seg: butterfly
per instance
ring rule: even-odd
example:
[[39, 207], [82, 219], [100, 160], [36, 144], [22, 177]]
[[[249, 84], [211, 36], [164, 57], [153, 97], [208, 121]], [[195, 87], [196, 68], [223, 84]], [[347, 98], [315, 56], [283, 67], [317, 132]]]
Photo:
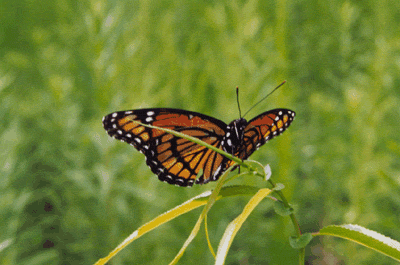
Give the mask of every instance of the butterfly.
[[215, 118], [199, 113], [179, 109], [163, 108], [149, 108], [115, 112], [103, 117], [103, 126], [109, 135], [131, 145], [145, 155], [147, 165], [158, 177], [162, 181], [184, 187], [195, 184], [204, 184], [210, 181], [216, 181], [234, 162], [222, 155], [205, 147], [163, 131], [159, 129], [153, 129], [140, 125], [136, 121], [146, 124], [172, 130], [195, 137], [215, 147], [223, 150], [243, 160], [247, 159], [254, 151], [271, 139], [279, 135], [287, 129], [295, 117], [295, 112], [288, 109], [275, 109], [262, 113], [248, 122], [243, 118], [237, 119], [228, 124]]

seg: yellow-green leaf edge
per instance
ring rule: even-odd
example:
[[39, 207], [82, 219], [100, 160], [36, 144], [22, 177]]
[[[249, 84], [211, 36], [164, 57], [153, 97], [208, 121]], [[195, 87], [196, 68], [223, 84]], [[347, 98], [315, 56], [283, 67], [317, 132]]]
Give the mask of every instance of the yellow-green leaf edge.
[[381, 234], [358, 225], [348, 224], [343, 225], [333, 225], [322, 228], [318, 233], [314, 234], [314, 236], [325, 235], [329, 235], [343, 238], [357, 243], [363, 245], [367, 247], [390, 257], [395, 260], [400, 261], [400, 244], [399, 242]]

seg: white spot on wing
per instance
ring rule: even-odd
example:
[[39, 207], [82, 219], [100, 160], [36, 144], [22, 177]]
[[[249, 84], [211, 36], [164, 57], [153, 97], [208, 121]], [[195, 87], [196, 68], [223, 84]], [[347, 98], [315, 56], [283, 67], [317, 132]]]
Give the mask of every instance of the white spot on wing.
[[147, 114], [148, 116], [152, 116], [156, 113], [153, 111], [148, 111]]
[[148, 117], [144, 120], [147, 122], [149, 122], [153, 121], [153, 118], [152, 117]]
[[118, 114], [117, 113], [113, 113], [112, 116], [114, 118], [118, 116]]

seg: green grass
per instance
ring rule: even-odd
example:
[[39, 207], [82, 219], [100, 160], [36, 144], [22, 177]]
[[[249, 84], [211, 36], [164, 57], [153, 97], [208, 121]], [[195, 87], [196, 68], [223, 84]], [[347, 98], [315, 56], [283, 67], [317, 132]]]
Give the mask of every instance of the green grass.
[[[180, 1], [6, 1], [0, 7], [0, 156], [1, 174], [0, 189], [1, 243], [10, 239], [11, 244], [0, 251], [0, 264], [91, 264], [105, 255], [141, 225], [188, 199], [216, 185], [212, 184], [185, 189], [160, 182], [146, 165], [143, 155], [128, 145], [109, 138], [102, 127], [102, 116], [118, 110], [152, 107], [180, 108], [203, 113], [228, 122], [238, 117], [235, 88], [240, 87], [242, 111], [247, 110], [283, 80], [289, 81], [248, 115], [249, 119], [269, 109], [281, 107], [296, 110], [297, 117], [287, 132], [259, 150], [250, 158], [271, 166], [273, 180], [285, 184], [284, 193], [294, 206], [303, 232], [315, 232], [325, 225], [355, 223], [400, 241], [400, 189], [398, 181], [400, 170], [400, 139], [399, 128], [400, 102], [400, 3], [396, 1], [222, 1], [218, 2]], [[297, 264], [297, 251], [290, 247], [288, 237], [294, 233], [289, 218], [276, 215], [269, 200], [265, 200], [246, 221], [233, 242], [226, 264]], [[178, 252], [198, 218], [199, 210], [179, 218], [136, 241], [113, 260], [111, 264], [168, 264]], [[330, 237], [321, 237], [313, 240], [306, 250], [306, 259], [313, 264], [323, 264], [323, 260], [330, 259], [331, 264], [394, 264], [391, 259], [350, 242]], [[217, 202], [208, 215], [208, 230], [215, 249], [228, 223], [242, 212], [249, 198], [233, 198]], [[209, 251], [204, 233], [199, 233], [178, 264], [213, 264], [213, 258]], [[256, 185], [260, 181], [246, 177], [238, 182]]]

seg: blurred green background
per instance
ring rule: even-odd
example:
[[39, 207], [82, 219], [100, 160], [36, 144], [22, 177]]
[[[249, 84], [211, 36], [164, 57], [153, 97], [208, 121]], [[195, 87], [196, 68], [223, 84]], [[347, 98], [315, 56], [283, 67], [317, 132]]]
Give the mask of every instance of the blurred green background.
[[[361, 1], [282, 0], [270, 1], [182, 1], [140, 0], [136, 1], [2, 0], [0, 7], [0, 136], [1, 140], [0, 223], [0, 264], [91, 264], [107, 254], [137, 228], [167, 210], [202, 192], [213, 188], [215, 183], [189, 188], [176, 187], [159, 181], [146, 165], [143, 155], [130, 146], [108, 137], [102, 126], [102, 116], [114, 111], [150, 107], [180, 108], [210, 115], [228, 123], [238, 117], [235, 88], [240, 86], [242, 111], [246, 110], [285, 79], [286, 84], [250, 113], [248, 119], [272, 108], [291, 108], [298, 114], [288, 131], [259, 150], [250, 158], [271, 166], [274, 180], [285, 185], [284, 192], [295, 207], [303, 232], [315, 232], [325, 225], [350, 223], [362, 225], [400, 241], [400, 133], [400, 1]], [[270, 200], [264, 200], [247, 221], [232, 244], [226, 264], [297, 264], [297, 252], [289, 246], [288, 237], [294, 234], [289, 218], [275, 215]], [[120, 253], [110, 264], [168, 264], [177, 253], [197, 220], [200, 210], [196, 210], [142, 237]], [[393, 260], [350, 242], [330, 237], [318, 237], [307, 248], [307, 264], [396, 264]], [[208, 219], [211, 241], [216, 248], [225, 228], [242, 210], [249, 197], [239, 197], [217, 202]], [[202, 230], [178, 264], [214, 264]], [[263, 186], [259, 179], [244, 177], [236, 183]]]

